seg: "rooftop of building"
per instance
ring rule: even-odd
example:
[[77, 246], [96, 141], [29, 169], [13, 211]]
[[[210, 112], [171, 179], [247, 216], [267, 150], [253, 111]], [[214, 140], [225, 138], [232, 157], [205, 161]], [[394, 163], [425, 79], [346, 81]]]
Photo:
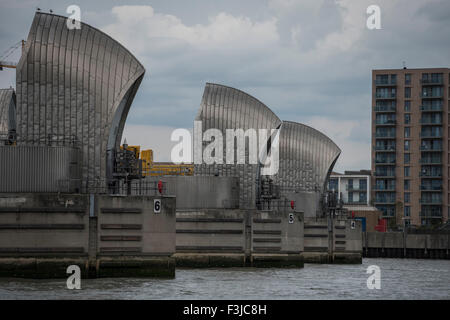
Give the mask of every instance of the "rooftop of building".
[[450, 70], [448, 67], [443, 67], [423, 68], [414, 68], [402, 67], [402, 68], [382, 69], [372, 69], [372, 72], [377, 72], [375, 73], [384, 72], [390, 72], [394, 71], [401, 72], [409, 70], [412, 71], [442, 71], [446, 71]]
[[363, 169], [360, 170], [356, 171], [351, 170], [345, 171], [343, 172], [345, 173], [334, 172], [334, 170], [331, 174], [331, 176], [370, 176], [371, 174], [371, 170]]

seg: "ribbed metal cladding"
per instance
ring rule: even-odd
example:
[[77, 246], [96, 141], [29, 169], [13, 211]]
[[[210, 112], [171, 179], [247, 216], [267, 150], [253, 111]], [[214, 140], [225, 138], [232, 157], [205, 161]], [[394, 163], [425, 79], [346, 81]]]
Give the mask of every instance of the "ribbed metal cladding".
[[10, 130], [15, 128], [15, 101], [16, 99], [14, 89], [10, 88], [11, 89], [0, 89], [0, 134], [6, 134]]
[[[154, 181], [156, 186], [157, 182], [162, 180], [164, 190], [163, 195], [176, 196], [176, 205], [177, 209], [209, 209], [213, 208], [220, 209], [235, 209], [239, 207], [239, 179], [235, 177], [196, 176], [164, 176], [160, 177], [147, 177], [141, 182], [144, 183]], [[138, 181], [133, 181], [132, 185], [137, 190], [140, 182]]]
[[[276, 129], [281, 123], [280, 119], [265, 105], [255, 98], [240, 90], [219, 84], [207, 83], [205, 87], [202, 100], [196, 121], [202, 121], [202, 131], [212, 128], [219, 129], [225, 140], [226, 134], [226, 129]], [[194, 165], [194, 171], [195, 175], [208, 175], [231, 176], [239, 177], [239, 182], [240, 196], [239, 203], [241, 208], [254, 208], [256, 204], [257, 181], [258, 165], [250, 164], [246, 160], [246, 164], [232, 164]], [[226, 151], [226, 144], [224, 141], [224, 163], [226, 163], [225, 159]], [[209, 142], [204, 142], [201, 150], [202, 151]], [[196, 147], [196, 141], [194, 138], [194, 151]], [[248, 154], [248, 148], [246, 151], [246, 159]]]
[[67, 140], [76, 138], [82, 147], [82, 178], [84, 182], [88, 181], [90, 187], [96, 181], [104, 181], [112, 172], [113, 150], [119, 146], [126, 118], [132, 101], [145, 72], [144, 68], [128, 50], [104, 33], [82, 22], [81, 29], [69, 30], [66, 25], [67, 17], [37, 12], [32, 23], [24, 51], [17, 67], [16, 85], [17, 97], [17, 132], [19, 145], [41, 145], [47, 143], [48, 137], [63, 137], [61, 142], [64, 146]]
[[80, 185], [79, 174], [79, 149], [75, 148], [65, 147], [31, 146], [0, 146], [0, 192], [79, 192]]
[[283, 121], [280, 131], [279, 144], [279, 172], [273, 177], [274, 183], [280, 186], [281, 194], [293, 192], [318, 192], [322, 193], [325, 189], [325, 185], [328, 178], [341, 151], [337, 145], [330, 139], [322, 133], [306, 125], [299, 123], [287, 121]]

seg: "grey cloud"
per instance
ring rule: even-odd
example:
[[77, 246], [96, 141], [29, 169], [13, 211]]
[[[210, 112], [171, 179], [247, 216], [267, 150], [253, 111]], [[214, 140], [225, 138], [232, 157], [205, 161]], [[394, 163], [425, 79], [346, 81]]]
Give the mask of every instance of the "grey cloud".
[[[208, 26], [211, 18], [223, 12], [235, 17], [245, 17], [254, 23], [276, 19], [276, 29], [279, 39], [261, 47], [247, 45], [244, 41], [221, 48], [206, 48], [168, 37], [143, 38], [145, 30], [122, 30], [124, 38], [118, 40], [126, 45], [148, 69], [129, 114], [127, 124], [135, 128], [139, 125], [190, 128], [201, 99], [205, 82], [216, 82], [239, 88], [258, 98], [273, 109], [283, 119], [304, 122], [312, 121], [340, 145], [344, 151], [337, 165], [340, 170], [366, 168], [370, 167], [370, 147], [371, 69], [384, 68], [400, 68], [403, 60], [411, 67], [449, 66], [450, 44], [447, 40], [450, 29], [449, 18], [450, 1], [428, 1], [426, 5], [419, 0], [378, 1], [382, 11], [382, 30], [368, 30], [365, 25], [365, 9], [372, 1], [356, 0], [346, 7], [348, 1], [298, 1], [294, 0], [248, 1], [142, 1], [132, 2], [141, 5], [151, 5], [156, 13], [174, 15], [188, 28], [197, 25]], [[0, 3], [0, 52], [27, 35], [34, 8], [13, 9], [5, 4], [12, 1]], [[118, 23], [111, 8], [127, 3], [118, 0], [103, 1], [79, 1], [87, 22], [101, 29]], [[63, 15], [69, 2], [39, 1], [42, 8], [52, 8]], [[9, 71], [0, 74], [0, 85], [8, 86], [14, 79]], [[335, 35], [338, 43], [328, 42], [331, 35]], [[147, 134], [150, 144], [155, 128]], [[339, 46], [339, 41], [348, 41], [348, 46]], [[292, 30], [299, 30], [296, 37], [292, 38]], [[157, 137], [163, 140], [167, 134]], [[111, 36], [121, 36], [120, 32]], [[133, 137], [140, 132], [135, 130]]]

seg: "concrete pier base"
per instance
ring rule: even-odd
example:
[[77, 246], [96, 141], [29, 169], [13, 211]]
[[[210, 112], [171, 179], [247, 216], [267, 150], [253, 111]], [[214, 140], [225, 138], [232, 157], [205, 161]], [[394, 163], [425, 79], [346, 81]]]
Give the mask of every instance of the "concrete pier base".
[[[175, 198], [162, 196], [126, 196], [92, 195], [78, 194], [22, 193], [20, 194], [0, 194], [0, 276], [7, 277], [46, 278], [68, 278], [67, 269], [70, 265], [79, 265], [82, 278], [108, 277], [175, 277], [175, 260], [172, 256], [175, 251]], [[154, 212], [153, 204], [155, 199], [161, 203], [159, 212]]]
[[303, 267], [303, 260], [301, 254], [303, 250], [303, 212], [276, 212], [259, 210], [221, 209], [208, 209], [206, 210], [178, 210], [176, 221], [176, 251], [175, 255], [177, 266], [184, 267]]
[[332, 262], [332, 261], [331, 257], [327, 254], [329, 253], [315, 252], [304, 252], [303, 251], [302, 256], [304, 263], [308, 263], [327, 264]]
[[175, 278], [175, 259], [170, 257], [124, 257], [104, 258], [94, 261], [90, 261], [86, 259], [68, 258], [49, 258], [0, 258], [0, 277], [11, 277], [41, 279], [60, 278], [67, 278], [70, 274], [67, 273], [67, 268], [71, 265], [76, 265], [80, 267], [81, 274], [81, 278], [118, 277], [150, 277]]
[[210, 254], [192, 253], [178, 253], [174, 255], [177, 267], [197, 268], [232, 267], [255, 267], [268, 268], [272, 267], [285, 268], [301, 268], [305, 266], [301, 254], [257, 254], [247, 258], [242, 254], [234, 254], [232, 253], [226, 254], [208, 253]]

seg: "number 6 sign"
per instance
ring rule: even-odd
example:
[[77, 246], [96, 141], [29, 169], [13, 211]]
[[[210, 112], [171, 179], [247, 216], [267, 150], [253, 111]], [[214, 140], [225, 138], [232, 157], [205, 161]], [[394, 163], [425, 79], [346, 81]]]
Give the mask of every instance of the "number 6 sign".
[[154, 199], [154, 213], [160, 213], [161, 211], [161, 200], [159, 199]]

